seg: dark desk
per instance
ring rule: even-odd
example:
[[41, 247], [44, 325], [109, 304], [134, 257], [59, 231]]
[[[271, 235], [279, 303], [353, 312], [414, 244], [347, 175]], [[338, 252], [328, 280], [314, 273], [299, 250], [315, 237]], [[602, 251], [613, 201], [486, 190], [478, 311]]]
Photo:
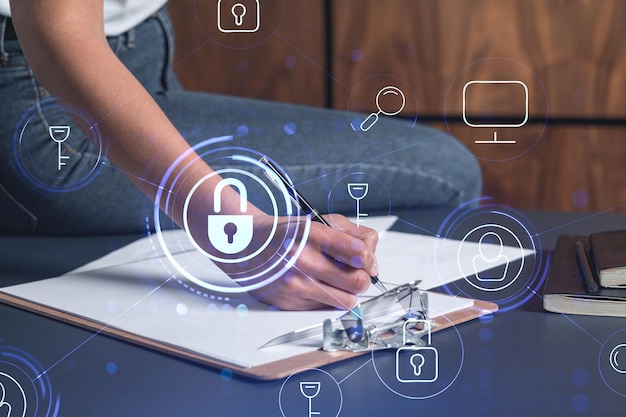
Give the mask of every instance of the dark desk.
[[[599, 370], [599, 354], [603, 343], [614, 333], [626, 328], [625, 319], [559, 315], [542, 312], [540, 296], [536, 296], [523, 305], [485, 320], [476, 320], [457, 327], [464, 346], [463, 365], [457, 379], [443, 392], [429, 399], [405, 399], [382, 385], [369, 355], [329, 366], [322, 369], [339, 382], [342, 398], [341, 416], [423, 415], [428, 416], [508, 416], [566, 415], [626, 416], [626, 373], [619, 394], [606, 385]], [[227, 371], [212, 369], [138, 347], [0, 304], [0, 351], [26, 354], [48, 371], [45, 376], [49, 382], [51, 410], [58, 404], [60, 416], [280, 416], [279, 394], [287, 415], [308, 416], [306, 400], [298, 395], [282, 395], [283, 381], [261, 382], [230, 375]], [[78, 238], [40, 238], [0, 237], [2, 286], [61, 274], [133, 240], [136, 236]], [[626, 216], [525, 212], [538, 233], [544, 250], [552, 249], [559, 234], [626, 228]], [[447, 213], [439, 211], [425, 211], [401, 216], [407, 223], [398, 223], [395, 228], [418, 233], [437, 230]], [[313, 410], [322, 411], [321, 416], [337, 415], [321, 397], [312, 400]], [[390, 352], [376, 358], [377, 367], [394, 367], [394, 353]], [[452, 333], [441, 332], [438, 343], [443, 350]], [[291, 392], [286, 382], [283, 393]], [[310, 378], [320, 374], [312, 372]]]

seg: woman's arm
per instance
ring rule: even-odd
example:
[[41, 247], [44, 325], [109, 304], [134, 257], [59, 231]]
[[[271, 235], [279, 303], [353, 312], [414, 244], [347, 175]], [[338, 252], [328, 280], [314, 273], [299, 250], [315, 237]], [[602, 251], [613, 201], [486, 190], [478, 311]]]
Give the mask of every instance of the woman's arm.
[[[11, 10], [16, 31], [28, 62], [39, 80], [53, 96], [84, 110], [95, 120], [108, 149], [108, 156], [120, 169], [135, 176], [157, 184], [177, 157], [188, 149], [188, 145], [144, 88], [116, 57], [109, 46], [104, 33], [102, 0], [11, 0]], [[134, 181], [149, 196], [154, 197], [155, 189], [146, 183]], [[211, 171], [207, 166], [198, 172], [199, 176]]]
[[[40, 82], [63, 103], [68, 103], [85, 111], [95, 120], [108, 152], [107, 157], [131, 179], [146, 194], [154, 200], [156, 189], [152, 184], [159, 184], [167, 171], [178, 157], [189, 150], [189, 146], [149, 94], [111, 50], [104, 33], [102, 0], [11, 0], [11, 9], [14, 25], [27, 60]], [[374, 253], [377, 237], [375, 232], [363, 227], [358, 228], [341, 217], [336, 217], [337, 229], [330, 229], [320, 224], [313, 224], [306, 248], [300, 256], [293, 271], [267, 288], [255, 293], [258, 298], [282, 308], [293, 309], [315, 308], [326, 305], [348, 308], [356, 302], [355, 294], [364, 291], [369, 286], [369, 276], [378, 273]], [[183, 201], [195, 183], [213, 171], [195, 154], [188, 152], [188, 162], [195, 165], [183, 188], [178, 190], [178, 204], [171, 204], [175, 209], [167, 214], [181, 226]], [[223, 213], [239, 213], [239, 194], [227, 187], [222, 195]], [[269, 223], [266, 215], [251, 205], [247, 213], [255, 215], [255, 227], [264, 227]], [[203, 184], [208, 203], [212, 200], [214, 186], [221, 180], [216, 174]], [[203, 215], [197, 214], [197, 220], [189, 223], [202, 224]], [[184, 160], [178, 167], [188, 167]], [[174, 172], [169, 178], [177, 177]]]

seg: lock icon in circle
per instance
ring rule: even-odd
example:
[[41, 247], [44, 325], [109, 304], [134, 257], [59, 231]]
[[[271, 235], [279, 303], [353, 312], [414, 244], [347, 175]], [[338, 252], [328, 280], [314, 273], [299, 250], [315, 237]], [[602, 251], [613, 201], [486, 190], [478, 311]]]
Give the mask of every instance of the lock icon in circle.
[[[246, 215], [247, 207], [247, 190], [244, 184], [240, 180], [233, 178], [227, 178], [220, 181], [216, 186], [214, 190], [214, 214], [208, 216], [208, 238], [210, 243], [219, 251], [225, 254], [235, 254], [244, 250], [251, 243], [253, 236], [253, 219], [252, 215]], [[240, 199], [240, 212], [243, 214], [228, 215], [220, 214], [222, 205], [221, 196], [222, 190], [227, 186], [235, 187], [239, 191]]]
[[[438, 351], [431, 343], [432, 326], [430, 321], [421, 319], [408, 319], [403, 326], [403, 346], [397, 349], [396, 354], [396, 377], [399, 382], [406, 383], [417, 383], [434, 382], [438, 379], [439, 373], [439, 356]], [[427, 338], [428, 341], [426, 346], [417, 346], [407, 345], [407, 326], [422, 323], [428, 327]]]
[[258, 31], [260, 27], [260, 4], [259, 0], [218, 0], [217, 21], [219, 30], [224, 33], [250, 33]]

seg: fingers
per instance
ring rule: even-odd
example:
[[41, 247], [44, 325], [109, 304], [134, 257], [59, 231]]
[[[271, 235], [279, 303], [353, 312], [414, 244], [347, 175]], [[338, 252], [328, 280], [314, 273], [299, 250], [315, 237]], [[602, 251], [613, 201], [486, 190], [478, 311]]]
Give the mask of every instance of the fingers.
[[329, 217], [333, 229], [316, 222], [312, 224], [306, 247], [297, 259], [295, 268], [282, 281], [280, 290], [285, 290], [285, 297], [281, 292], [275, 293], [275, 298], [280, 300], [283, 308], [295, 309], [308, 308], [320, 308], [324, 306], [330, 306], [343, 309], [351, 309], [357, 302], [357, 295], [366, 291], [371, 283], [370, 276], [378, 274], [378, 268], [374, 252], [377, 241], [377, 234], [374, 230], [364, 227], [358, 227], [350, 222], [344, 216], [334, 215]]
[[[348, 265], [347, 261], [339, 259], [335, 259], [333, 255], [329, 255], [312, 244], [312, 239], [310, 234], [308, 244], [312, 245], [303, 251], [296, 261], [296, 265], [298, 269], [303, 275], [326, 284], [343, 291], [353, 294], [359, 294], [365, 292], [368, 288], [371, 281], [369, 272], [363, 269], [359, 268], [361, 262], [357, 260], [352, 261], [352, 265]], [[359, 256], [352, 256], [356, 259]]]
[[300, 310], [324, 308], [329, 306], [342, 309], [350, 309], [357, 304], [357, 295], [366, 291], [371, 283], [371, 276], [378, 275], [378, 266], [374, 254], [378, 237], [376, 232], [369, 228], [355, 225], [343, 216], [332, 215], [327, 217], [333, 227], [330, 228], [320, 223], [312, 223], [309, 235], [305, 247], [298, 257], [293, 268], [276, 281], [251, 293], [255, 298], [284, 310]]
[[253, 297], [284, 310], [302, 310], [332, 307], [343, 309], [349, 309], [355, 306], [357, 302], [357, 294], [364, 292], [370, 286], [370, 278], [368, 273], [362, 270], [353, 268], [335, 260], [326, 255], [312, 245], [307, 245], [298, 258], [294, 267], [279, 279], [267, 286], [252, 292]]
[[378, 241], [378, 234], [375, 230], [365, 226], [360, 226], [352, 222], [344, 216], [336, 214], [330, 214], [323, 217], [335, 228], [340, 230], [350, 235], [359, 238], [365, 242], [373, 253], [374, 252]]
[[378, 240], [378, 235], [376, 231], [367, 227], [361, 226], [357, 226], [344, 217], [339, 215], [329, 215], [328, 219], [333, 228], [329, 228], [317, 223], [312, 224], [309, 238], [309, 242], [317, 246], [325, 254], [353, 268], [361, 269], [365, 271], [371, 276], [378, 276], [378, 264], [374, 254]]

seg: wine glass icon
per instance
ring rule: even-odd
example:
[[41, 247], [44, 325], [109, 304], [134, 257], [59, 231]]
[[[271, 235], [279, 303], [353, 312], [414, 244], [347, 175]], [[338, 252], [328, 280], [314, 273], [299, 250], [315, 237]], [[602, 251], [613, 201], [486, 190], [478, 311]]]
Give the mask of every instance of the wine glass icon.
[[66, 165], [66, 163], [62, 161], [70, 158], [70, 156], [62, 155], [62, 149], [61, 144], [68, 139], [70, 132], [70, 126], [64, 125], [57, 125], [53, 126], [49, 126], [49, 135], [53, 141], [57, 142], [58, 146], [58, 170], [60, 171], [62, 167]]
[[308, 399], [308, 417], [312, 417], [314, 415], [318, 415], [321, 413], [318, 411], [312, 411], [312, 399], [316, 397], [319, 394], [321, 386], [321, 382], [317, 381], [312, 382], [300, 382], [300, 390], [303, 396]]
[[353, 198], [356, 202], [356, 209], [357, 227], [360, 225], [362, 216], [367, 218], [368, 214], [360, 212], [360, 201], [367, 195], [368, 191], [368, 183], [348, 183], [348, 192], [351, 198]]

